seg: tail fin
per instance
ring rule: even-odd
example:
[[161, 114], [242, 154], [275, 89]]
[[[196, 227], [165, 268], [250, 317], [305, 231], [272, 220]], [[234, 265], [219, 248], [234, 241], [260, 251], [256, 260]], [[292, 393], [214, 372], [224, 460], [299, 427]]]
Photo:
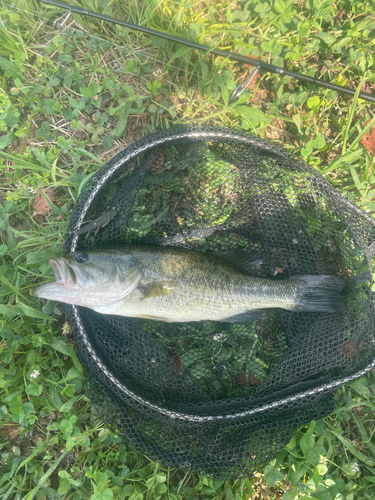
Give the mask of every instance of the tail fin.
[[303, 275], [299, 276], [295, 276], [291, 279], [295, 280], [297, 285], [297, 294], [295, 307], [292, 310], [299, 311], [324, 312], [334, 312], [343, 311], [346, 307], [344, 299], [340, 293], [344, 286], [344, 282], [340, 277], [325, 275]]

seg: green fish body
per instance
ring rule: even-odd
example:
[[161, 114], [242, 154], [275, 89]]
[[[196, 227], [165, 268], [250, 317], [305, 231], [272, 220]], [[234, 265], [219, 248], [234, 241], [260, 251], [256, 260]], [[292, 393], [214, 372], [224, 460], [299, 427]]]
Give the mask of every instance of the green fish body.
[[258, 320], [267, 308], [278, 308], [297, 311], [337, 312], [344, 309], [344, 301], [340, 294], [344, 284], [340, 278], [333, 276], [297, 276], [284, 281], [254, 277], [242, 270], [246, 251], [234, 251], [234, 261], [238, 260], [241, 267], [213, 254], [178, 248], [158, 246], [128, 246], [120, 249], [88, 252], [77, 252], [68, 256], [49, 260], [56, 274], [56, 282], [37, 287], [34, 291], [35, 296], [88, 307], [100, 313], [175, 322], [211, 320], [217, 321], [244, 322]]

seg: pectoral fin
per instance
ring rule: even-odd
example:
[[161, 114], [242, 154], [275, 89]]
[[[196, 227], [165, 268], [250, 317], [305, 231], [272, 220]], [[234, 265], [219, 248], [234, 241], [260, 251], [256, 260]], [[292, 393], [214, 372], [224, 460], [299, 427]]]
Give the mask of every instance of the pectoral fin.
[[167, 296], [173, 293], [179, 286], [177, 282], [171, 281], [164, 281], [160, 282], [156, 282], [145, 285], [140, 285], [138, 288], [142, 296], [141, 299], [154, 298], [154, 297]]

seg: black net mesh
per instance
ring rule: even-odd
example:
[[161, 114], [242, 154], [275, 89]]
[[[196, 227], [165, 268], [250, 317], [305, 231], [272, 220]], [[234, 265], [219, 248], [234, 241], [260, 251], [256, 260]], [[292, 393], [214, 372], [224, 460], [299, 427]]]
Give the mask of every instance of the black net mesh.
[[290, 312], [283, 310], [268, 310], [265, 318], [249, 323], [196, 322], [190, 323], [165, 323], [157, 321], [102, 315], [81, 307], [68, 306], [69, 321], [73, 325], [79, 355], [84, 367], [89, 394], [100, 415], [111, 428], [147, 455], [166, 464], [220, 478], [247, 476], [270, 461], [300, 426], [328, 414], [333, 408], [332, 394], [335, 389], [370, 370], [374, 357], [374, 301], [371, 290], [375, 241], [375, 221], [348, 201], [311, 167], [284, 149], [251, 135], [213, 127], [186, 126], [151, 135], [126, 148], [87, 182], [71, 217], [65, 248], [67, 252], [125, 244], [150, 244], [189, 248], [204, 252], [241, 248], [259, 254], [263, 259], [253, 272], [257, 275], [282, 280], [300, 274], [327, 274], [341, 276], [345, 282], [346, 311], [340, 313]]

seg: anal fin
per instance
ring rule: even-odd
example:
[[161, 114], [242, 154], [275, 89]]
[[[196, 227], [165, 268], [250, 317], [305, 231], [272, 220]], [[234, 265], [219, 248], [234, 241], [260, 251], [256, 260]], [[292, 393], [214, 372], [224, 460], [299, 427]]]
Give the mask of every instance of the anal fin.
[[232, 316], [221, 320], [222, 322], [239, 323], [248, 323], [257, 321], [265, 317], [265, 311], [261, 309], [256, 309], [248, 311], [247, 311], [243, 313]]

